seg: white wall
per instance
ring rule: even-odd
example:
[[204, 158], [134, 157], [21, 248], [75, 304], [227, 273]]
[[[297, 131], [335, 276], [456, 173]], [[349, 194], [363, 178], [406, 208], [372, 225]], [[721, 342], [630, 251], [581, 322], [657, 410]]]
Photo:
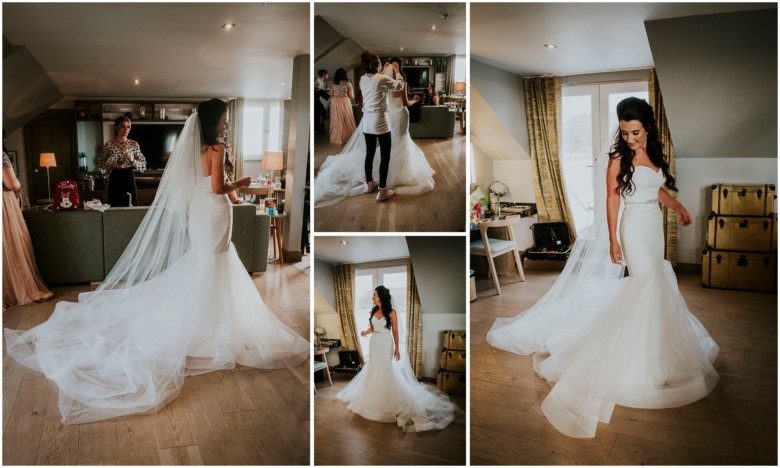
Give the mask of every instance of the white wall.
[[737, 157], [733, 158], [677, 158], [677, 184], [680, 189], [678, 198], [694, 218], [692, 225], [687, 227], [678, 227], [678, 263], [700, 264], [707, 226], [707, 216], [711, 209], [711, 185], [719, 183], [750, 184], [777, 184], [778, 167], [776, 158], [751, 158]]
[[[524, 202], [534, 203], [535, 201], [532, 172], [532, 162], [529, 160], [502, 160], [500, 161], [493, 161], [493, 173], [496, 174], [496, 179], [505, 183], [510, 190], [501, 201]], [[533, 236], [529, 226], [539, 221], [536, 215], [523, 219], [518, 223], [513, 226], [514, 234], [519, 247], [522, 251], [529, 248], [533, 245]]]
[[424, 362], [422, 376], [428, 378], [435, 378], [440, 365], [441, 352], [443, 343], [442, 342], [441, 332], [445, 330], [466, 330], [466, 314], [433, 314], [423, 313], [423, 346]]

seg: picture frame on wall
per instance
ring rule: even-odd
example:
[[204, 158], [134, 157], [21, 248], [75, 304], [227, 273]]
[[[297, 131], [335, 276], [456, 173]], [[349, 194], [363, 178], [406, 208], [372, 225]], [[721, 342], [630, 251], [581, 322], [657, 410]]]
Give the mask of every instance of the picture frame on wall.
[[14, 173], [18, 175], [19, 173], [18, 164], [18, 160], [17, 151], [7, 151], [6, 153], [8, 156], [12, 164], [14, 171]]

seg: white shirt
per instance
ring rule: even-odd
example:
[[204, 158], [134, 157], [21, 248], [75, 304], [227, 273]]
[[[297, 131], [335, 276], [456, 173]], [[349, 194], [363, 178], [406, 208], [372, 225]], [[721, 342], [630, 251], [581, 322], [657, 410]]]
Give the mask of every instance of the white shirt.
[[361, 77], [360, 85], [363, 98], [363, 115], [362, 124], [364, 133], [379, 135], [389, 132], [390, 128], [386, 116], [387, 108], [386, 95], [387, 91], [399, 91], [403, 89], [405, 84], [400, 80], [394, 80], [380, 73], [374, 74], [366, 74]]

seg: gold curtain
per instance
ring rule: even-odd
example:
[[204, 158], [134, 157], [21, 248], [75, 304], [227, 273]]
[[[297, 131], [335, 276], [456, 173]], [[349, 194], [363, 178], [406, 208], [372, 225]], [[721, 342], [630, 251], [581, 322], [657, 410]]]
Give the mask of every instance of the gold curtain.
[[447, 72], [445, 80], [445, 86], [444, 90], [439, 91], [446, 91], [447, 94], [450, 95], [455, 93], [455, 79], [454, 75], [455, 63], [455, 55], [449, 55], [447, 58]]
[[355, 267], [353, 264], [333, 265], [334, 286], [336, 303], [336, 308], [339, 315], [340, 323], [340, 335], [342, 342], [342, 346], [344, 350], [356, 350], [359, 354], [362, 362], [363, 357], [355, 324], [353, 301], [353, 289], [355, 277]]
[[244, 176], [243, 151], [243, 135], [244, 99], [242, 98], [228, 100], [228, 107], [230, 127], [228, 134], [228, 143], [231, 147], [235, 166], [234, 181]]
[[407, 259], [407, 305], [406, 320], [407, 346], [410, 363], [413, 370], [418, 380], [422, 377], [423, 365], [423, 330], [422, 309], [414, 275], [412, 266], [411, 259]]
[[[659, 86], [658, 79], [655, 69], [650, 69], [648, 79], [649, 97], [658, 129], [658, 136], [661, 142], [664, 146], [664, 150], [669, 166], [669, 170], [672, 175], [676, 177], [676, 158], [668, 122], [665, 112], [661, 91]], [[665, 257], [672, 265], [677, 266], [677, 224], [676, 213], [664, 206], [662, 210], [664, 223], [665, 245]], [[672, 197], [676, 199], [677, 193], [668, 192]]]
[[558, 131], [559, 113], [561, 105], [562, 85], [562, 77], [533, 77], [524, 79], [525, 104], [528, 129], [536, 205], [540, 222], [566, 221], [573, 233], [575, 228], [566, 196], [560, 164]]

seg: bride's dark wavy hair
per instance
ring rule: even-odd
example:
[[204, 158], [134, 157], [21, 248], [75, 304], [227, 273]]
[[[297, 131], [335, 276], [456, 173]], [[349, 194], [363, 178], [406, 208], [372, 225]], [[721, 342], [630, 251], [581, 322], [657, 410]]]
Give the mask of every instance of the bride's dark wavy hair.
[[381, 63], [379, 58], [376, 54], [366, 51], [361, 55], [361, 59], [364, 69], [366, 73], [373, 74], [378, 73]]
[[[382, 285], [381, 285], [374, 289], [379, 297], [382, 312], [386, 322], [385, 328], [392, 329], [392, 319], [390, 316], [392, 309], [392, 298], [389, 289]], [[376, 311], [380, 309], [380, 306], [375, 306], [371, 309], [370, 318], [371, 319]]]
[[202, 143], [212, 146], [219, 144], [217, 127], [222, 115], [228, 110], [227, 105], [224, 101], [215, 98], [200, 103], [197, 108], [198, 116], [201, 128]]
[[[619, 102], [617, 106], [618, 121], [629, 121], [636, 120], [640, 122], [647, 133], [647, 146], [646, 151], [651, 162], [662, 170], [666, 180], [664, 185], [671, 191], [677, 191], [674, 178], [669, 171], [669, 165], [664, 154], [664, 146], [658, 136], [658, 130], [652, 108], [646, 101], [635, 97], [629, 97]], [[618, 127], [615, 138], [615, 142], [610, 149], [610, 159], [619, 160], [620, 170], [617, 176], [617, 192], [624, 196], [634, 192], [635, 186], [632, 180], [634, 170], [633, 161], [635, 154], [622, 135], [621, 129]]]

